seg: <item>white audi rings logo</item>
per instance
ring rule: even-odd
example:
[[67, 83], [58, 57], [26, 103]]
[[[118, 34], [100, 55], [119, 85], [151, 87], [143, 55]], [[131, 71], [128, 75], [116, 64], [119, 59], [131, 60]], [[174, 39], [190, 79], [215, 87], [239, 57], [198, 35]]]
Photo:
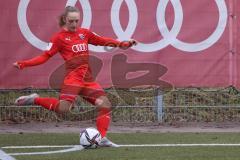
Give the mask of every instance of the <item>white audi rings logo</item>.
[[72, 51], [76, 53], [78, 52], [87, 51], [87, 45], [85, 44], [77, 44], [72, 46]]
[[[225, 0], [215, 0], [218, 8], [219, 14], [219, 18], [217, 26], [214, 32], [206, 39], [200, 42], [196, 43], [187, 43], [177, 39], [177, 35], [178, 35], [181, 29], [183, 21], [183, 9], [180, 0], [160, 0], [157, 7], [156, 18], [158, 28], [163, 37], [163, 39], [153, 43], [149, 44], [139, 43], [137, 46], [131, 47], [135, 50], [141, 52], [152, 52], [160, 50], [170, 45], [182, 51], [189, 52], [198, 52], [206, 49], [210, 47], [218, 41], [222, 35], [226, 27], [227, 23], [227, 9], [226, 5]], [[111, 12], [111, 22], [113, 30], [119, 40], [126, 40], [131, 39], [136, 29], [138, 20], [138, 12], [135, 0], [125, 0], [129, 10], [131, 10], [129, 13], [129, 23], [124, 31], [121, 25], [119, 15], [121, 6], [124, 0], [114, 0], [112, 5]], [[28, 4], [29, 4], [30, 0], [20, 0], [17, 17], [19, 26], [22, 33], [29, 43], [30, 43], [38, 49], [43, 50], [46, 48], [47, 44], [35, 36], [31, 31], [27, 23], [26, 13]], [[83, 7], [83, 21], [81, 27], [90, 28], [92, 20], [92, 14], [90, 5], [89, 0], [68, 0], [66, 6], [74, 6], [79, 1]], [[168, 28], [165, 20], [165, 16], [167, 5], [170, 1], [174, 9], [175, 20], [172, 28], [170, 31]], [[90, 46], [90, 50], [97, 52], [105, 52], [104, 47]]]

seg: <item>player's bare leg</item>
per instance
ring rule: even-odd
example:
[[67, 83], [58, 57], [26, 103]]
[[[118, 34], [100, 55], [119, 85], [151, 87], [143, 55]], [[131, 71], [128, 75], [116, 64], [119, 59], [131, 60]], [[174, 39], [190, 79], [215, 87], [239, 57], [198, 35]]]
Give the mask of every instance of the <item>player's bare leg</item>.
[[74, 107], [74, 103], [69, 101], [64, 100], [60, 100], [59, 106], [57, 108], [56, 112], [59, 113], [64, 113], [68, 112]]
[[119, 147], [118, 145], [112, 142], [108, 139], [106, 137], [106, 133], [108, 129], [110, 122], [110, 117], [111, 107], [112, 107], [110, 102], [106, 96], [102, 96], [98, 98], [97, 98], [95, 102], [95, 104], [98, 110], [97, 123], [97, 127], [103, 138], [102, 139], [99, 145], [103, 147]]

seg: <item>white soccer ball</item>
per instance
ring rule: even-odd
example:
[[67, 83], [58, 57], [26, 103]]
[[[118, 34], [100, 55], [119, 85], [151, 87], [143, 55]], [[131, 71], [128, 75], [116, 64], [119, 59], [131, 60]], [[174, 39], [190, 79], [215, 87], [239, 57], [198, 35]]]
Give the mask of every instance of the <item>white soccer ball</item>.
[[97, 146], [98, 146], [100, 142], [102, 137], [101, 136], [100, 132], [97, 129], [93, 128], [87, 128], [81, 132], [80, 133], [80, 145], [81, 145], [86, 148], [97, 148]]

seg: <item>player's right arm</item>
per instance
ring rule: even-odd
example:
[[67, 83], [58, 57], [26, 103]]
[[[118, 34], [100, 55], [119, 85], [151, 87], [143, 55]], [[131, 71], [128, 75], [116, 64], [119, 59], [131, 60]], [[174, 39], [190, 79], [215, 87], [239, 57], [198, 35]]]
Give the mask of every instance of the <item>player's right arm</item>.
[[60, 51], [60, 43], [58, 39], [58, 37], [54, 36], [56, 37], [53, 37], [47, 47], [45, 52], [44, 52], [40, 55], [31, 59], [22, 61], [18, 61], [14, 63], [13, 62], [13, 66], [19, 69], [22, 69], [28, 67], [39, 65], [44, 63], [50, 59], [50, 57], [51, 57]]
[[14, 66], [15, 67], [19, 69], [22, 69], [28, 67], [39, 65], [45, 63], [50, 57], [50, 56], [44, 53], [42, 55], [35, 57], [31, 59], [22, 61], [18, 61], [13, 64]]

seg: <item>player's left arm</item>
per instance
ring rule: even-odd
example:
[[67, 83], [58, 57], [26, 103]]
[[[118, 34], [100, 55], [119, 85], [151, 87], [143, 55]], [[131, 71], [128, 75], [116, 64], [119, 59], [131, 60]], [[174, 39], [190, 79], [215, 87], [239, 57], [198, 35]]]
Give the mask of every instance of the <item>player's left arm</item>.
[[119, 41], [111, 38], [105, 37], [100, 36], [95, 33], [89, 31], [89, 42], [88, 40], [89, 44], [90, 44], [98, 46], [98, 45], [101, 46], [105, 46], [118, 47], [122, 49], [127, 49], [135, 45], [137, 45], [138, 42], [137, 41], [133, 39], [126, 41]]

